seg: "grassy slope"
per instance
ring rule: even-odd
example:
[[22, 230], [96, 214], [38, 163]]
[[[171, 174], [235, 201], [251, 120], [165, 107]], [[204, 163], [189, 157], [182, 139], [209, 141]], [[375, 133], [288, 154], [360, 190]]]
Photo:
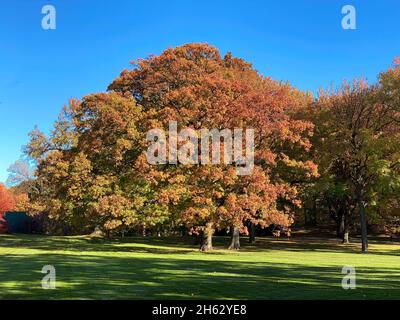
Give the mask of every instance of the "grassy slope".
[[[133, 238], [122, 241], [92, 240], [86, 237], [57, 237], [0, 235], [0, 299], [182, 299], [376, 299], [381, 298], [400, 299], [400, 246], [391, 244], [371, 244], [370, 253], [360, 254], [358, 245], [346, 247], [326, 239], [320, 240], [300, 239], [289, 241], [282, 239], [259, 239], [256, 246], [246, 245], [240, 252], [231, 252], [223, 249], [228, 240], [223, 238], [216, 239], [217, 249], [211, 253], [201, 253], [194, 247], [192, 239]], [[55, 265], [57, 272], [57, 290], [43, 290], [41, 286], [41, 270], [44, 265]], [[343, 290], [341, 286], [341, 270], [344, 265], [353, 265], [357, 271], [357, 290]]]

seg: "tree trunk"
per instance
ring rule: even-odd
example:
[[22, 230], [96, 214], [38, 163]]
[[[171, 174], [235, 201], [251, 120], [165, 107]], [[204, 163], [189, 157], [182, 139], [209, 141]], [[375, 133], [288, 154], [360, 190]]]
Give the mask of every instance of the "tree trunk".
[[250, 243], [254, 243], [255, 241], [255, 226], [253, 222], [249, 221], [247, 226], [249, 234], [249, 238], [248, 242]]
[[342, 208], [338, 210], [340, 211], [339, 212], [337, 222], [337, 229], [336, 234], [337, 232], [337, 238], [343, 238], [344, 234], [345, 225], [344, 227], [345, 221], [344, 223], [345, 217], [344, 211]]
[[367, 228], [367, 224], [365, 207], [364, 196], [364, 191], [362, 186], [357, 186], [356, 190], [357, 192], [357, 201], [359, 210], [360, 218], [361, 229], [362, 243], [362, 252], [368, 252], [368, 247]]
[[228, 249], [231, 250], [239, 250], [240, 248], [240, 228], [235, 226], [232, 227], [232, 232], [231, 243]]
[[343, 238], [342, 243], [345, 244], [349, 244], [349, 234], [348, 230], [345, 230], [344, 234], [343, 232]]
[[344, 225], [342, 241], [343, 244], [349, 244], [349, 231], [348, 214], [344, 214], [343, 217], [344, 217], [343, 219]]
[[201, 246], [200, 250], [203, 251], [209, 251], [213, 249], [212, 244], [212, 238], [214, 231], [213, 223], [209, 222], [210, 223], [207, 223], [203, 233], [203, 237]]

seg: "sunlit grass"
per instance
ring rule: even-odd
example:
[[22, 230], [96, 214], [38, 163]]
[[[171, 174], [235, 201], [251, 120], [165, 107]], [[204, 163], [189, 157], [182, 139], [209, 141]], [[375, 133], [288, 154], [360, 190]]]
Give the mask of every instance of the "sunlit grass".
[[[258, 239], [256, 245], [247, 245], [243, 239], [244, 248], [236, 253], [226, 250], [227, 238], [215, 238], [216, 248], [212, 253], [200, 253], [191, 238], [129, 238], [111, 241], [77, 237], [14, 236], [0, 235], [0, 299], [7, 299], [278, 299], [400, 299], [400, 245], [386, 243], [372, 243], [368, 254], [359, 253], [359, 244], [347, 246], [325, 239], [297, 239], [291, 240], [266, 238]], [[54, 265], [57, 273], [57, 290], [45, 290], [41, 288], [42, 275], [41, 270], [44, 265]], [[341, 270], [344, 265], [355, 266], [357, 273], [357, 290], [343, 290], [341, 286], [342, 275]]]

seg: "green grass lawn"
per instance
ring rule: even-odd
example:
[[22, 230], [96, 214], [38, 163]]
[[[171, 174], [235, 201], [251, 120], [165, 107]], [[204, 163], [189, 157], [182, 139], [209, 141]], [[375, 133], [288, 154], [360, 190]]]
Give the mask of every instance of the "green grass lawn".
[[[291, 240], [266, 238], [258, 239], [256, 245], [248, 245], [242, 240], [244, 247], [238, 253], [225, 250], [228, 238], [215, 238], [216, 250], [211, 253], [200, 253], [190, 238], [128, 238], [111, 241], [91, 239], [87, 237], [60, 237], [0, 235], [0, 299], [273, 299], [400, 299], [400, 244], [371, 243], [369, 254], [359, 253], [359, 245], [344, 246], [328, 239], [295, 239]], [[54, 265], [57, 272], [57, 290], [45, 290], [41, 288], [42, 270], [43, 265]], [[357, 290], [343, 290], [341, 286], [342, 275], [341, 270], [344, 265], [355, 266], [357, 273]]]

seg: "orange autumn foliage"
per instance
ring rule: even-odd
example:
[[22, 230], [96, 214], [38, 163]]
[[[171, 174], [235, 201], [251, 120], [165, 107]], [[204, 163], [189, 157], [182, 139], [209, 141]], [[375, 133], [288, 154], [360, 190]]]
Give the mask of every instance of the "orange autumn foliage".
[[15, 201], [13, 196], [11, 192], [2, 184], [0, 184], [0, 214], [3, 214], [8, 211], [14, 210], [15, 206]]
[[[145, 179], [157, 186], [163, 203], [177, 204], [177, 198], [182, 200], [180, 220], [194, 231], [203, 230], [207, 224], [217, 228], [223, 228], [232, 225], [241, 228], [245, 233], [244, 223], [248, 220], [264, 226], [274, 223], [287, 226], [292, 223], [290, 206], [299, 206], [296, 186], [291, 184], [291, 180], [296, 180], [300, 177], [313, 177], [318, 174], [315, 164], [308, 160], [302, 160], [301, 155], [309, 151], [311, 146], [308, 137], [312, 135], [313, 124], [296, 118], [296, 113], [307, 105], [311, 98], [290, 86], [259, 75], [247, 61], [234, 57], [229, 53], [222, 57], [217, 49], [206, 44], [190, 44], [166, 50], [159, 56], [151, 56], [133, 63], [133, 70], [124, 70], [118, 78], [109, 86], [110, 90], [135, 97], [145, 110], [148, 128], [167, 128], [169, 121], [177, 121], [179, 128], [188, 127], [197, 130], [204, 128], [254, 128], [256, 148], [255, 167], [251, 175], [242, 177], [236, 175], [234, 167], [227, 165], [199, 166], [150, 166], [144, 163], [142, 156], [135, 166]], [[177, 176], [185, 177], [173, 183], [165, 183]]]

